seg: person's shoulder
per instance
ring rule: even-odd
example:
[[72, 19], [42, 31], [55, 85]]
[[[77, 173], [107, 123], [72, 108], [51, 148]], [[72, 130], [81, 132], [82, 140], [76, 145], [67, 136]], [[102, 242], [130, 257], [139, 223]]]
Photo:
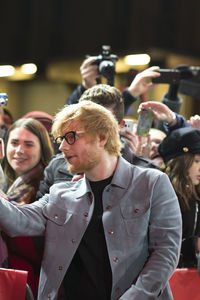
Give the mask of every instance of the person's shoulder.
[[134, 170], [138, 171], [136, 172], [143, 174], [141, 173], [145, 174], [145, 173], [150, 175], [151, 174], [156, 174], [154, 175], [158, 174], [156, 175], [165, 174], [160, 170], [159, 166], [158, 168], [155, 164], [152, 164], [144, 159], [143, 161], [143, 159], [139, 157], [138, 160], [139, 158], [140, 163], [136, 163], [134, 164], [130, 163], [130, 164]]
[[56, 196], [63, 193], [68, 193], [68, 195], [75, 192], [76, 193], [79, 189], [82, 182], [82, 179], [81, 179], [77, 181], [64, 181], [53, 184], [50, 188], [50, 194], [56, 194]]
[[130, 163], [122, 157], [120, 157], [118, 162], [118, 166], [116, 170], [116, 174], [115, 178], [117, 178], [119, 185], [130, 186], [134, 187], [140, 185], [138, 186], [143, 186], [147, 185], [151, 186], [153, 185], [165, 175], [161, 170], [152, 168], [146, 168], [136, 165]]
[[137, 161], [135, 163], [127, 161], [122, 155], [121, 157], [122, 159], [125, 164], [131, 168], [137, 170], [142, 173], [148, 172], [152, 173], [151, 172], [158, 174], [162, 174], [163, 173], [158, 166], [152, 163], [152, 167], [150, 167], [151, 165], [151, 163], [147, 160], [145, 158], [143, 159], [142, 157], [136, 156], [137, 157]]
[[57, 153], [59, 154], [54, 155], [51, 159], [48, 165], [48, 166], [52, 166], [52, 165], [65, 163], [65, 160], [62, 153]]
[[55, 154], [52, 158], [51, 161], [52, 161], [63, 160], [61, 161], [65, 160], [63, 154], [64, 153], [57, 153], [59, 154]]
[[159, 170], [160, 169], [158, 165], [157, 165], [151, 160], [147, 158], [142, 157], [135, 154], [133, 154], [132, 163], [135, 165], [145, 168], [151, 168]]
[[157, 181], [164, 180], [165, 183], [166, 179], [167, 175], [159, 169], [149, 167], [145, 167], [137, 165], [132, 165], [131, 163], [131, 165], [133, 169], [133, 178], [134, 182], [138, 181], [138, 183], [141, 182], [139, 183], [143, 182], [143, 184], [147, 183], [151, 185], [150, 186], [155, 184]]

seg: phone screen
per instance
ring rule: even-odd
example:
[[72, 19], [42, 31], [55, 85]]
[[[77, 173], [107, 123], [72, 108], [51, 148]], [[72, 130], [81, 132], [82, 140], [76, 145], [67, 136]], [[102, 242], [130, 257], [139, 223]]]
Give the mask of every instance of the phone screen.
[[151, 127], [152, 127], [153, 119], [153, 111], [151, 110], [143, 109], [140, 113], [137, 126], [137, 134], [140, 136], [147, 136]]

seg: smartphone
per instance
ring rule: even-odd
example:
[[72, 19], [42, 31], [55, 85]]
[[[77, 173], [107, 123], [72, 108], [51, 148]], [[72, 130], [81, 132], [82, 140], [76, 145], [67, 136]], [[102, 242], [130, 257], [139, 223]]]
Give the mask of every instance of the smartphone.
[[160, 76], [155, 78], [152, 78], [152, 82], [155, 83], [162, 83], [171, 84], [175, 84], [179, 83], [180, 79], [180, 75], [181, 75], [180, 71], [175, 69], [161, 69], [156, 72], [160, 73]]
[[0, 159], [3, 159], [5, 154], [4, 151], [4, 141], [1, 137], [0, 140]]
[[149, 131], [152, 126], [154, 115], [152, 110], [142, 109], [144, 110], [141, 110], [138, 120], [137, 129], [137, 134], [140, 136], [147, 136], [149, 132]]
[[130, 119], [124, 119], [124, 123], [125, 121], [124, 126], [122, 129], [122, 131], [128, 131], [126, 130], [133, 131], [134, 125], [134, 121]]

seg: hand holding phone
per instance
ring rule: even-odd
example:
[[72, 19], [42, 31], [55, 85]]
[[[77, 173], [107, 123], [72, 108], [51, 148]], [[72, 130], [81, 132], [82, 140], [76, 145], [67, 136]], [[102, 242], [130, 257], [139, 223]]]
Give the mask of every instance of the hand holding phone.
[[137, 134], [140, 136], [147, 136], [149, 132], [149, 131], [152, 126], [154, 115], [152, 110], [150, 109], [142, 109], [139, 116], [138, 120], [137, 129]]

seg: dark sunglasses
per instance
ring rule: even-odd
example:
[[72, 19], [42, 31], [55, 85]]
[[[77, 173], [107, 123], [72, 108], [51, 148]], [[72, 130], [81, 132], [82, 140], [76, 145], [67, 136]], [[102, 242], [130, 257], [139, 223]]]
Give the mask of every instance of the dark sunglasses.
[[63, 140], [64, 138], [65, 140], [69, 145], [73, 145], [76, 141], [79, 136], [79, 134], [84, 133], [84, 131], [71, 131], [67, 132], [64, 136], [58, 136], [55, 140], [56, 143], [60, 144]]

